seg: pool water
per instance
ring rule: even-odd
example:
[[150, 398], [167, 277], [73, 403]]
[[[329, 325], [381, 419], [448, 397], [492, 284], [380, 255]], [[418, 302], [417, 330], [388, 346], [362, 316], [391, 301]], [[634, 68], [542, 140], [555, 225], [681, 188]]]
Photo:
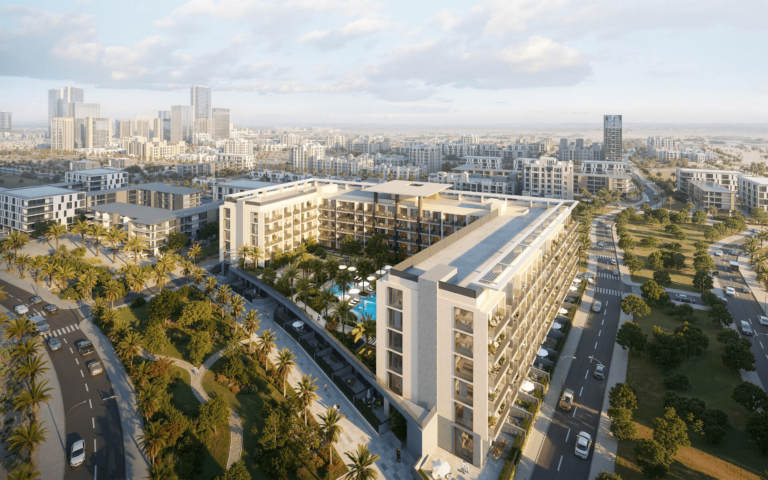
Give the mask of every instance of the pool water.
[[[342, 291], [338, 284], [334, 284], [331, 288], [330, 290], [332, 294], [337, 295], [341, 295]], [[349, 284], [346, 290], [347, 292], [353, 288], [354, 288], [354, 284]]]
[[376, 319], [376, 296], [370, 296], [366, 298], [362, 298], [362, 301], [353, 309], [360, 317], [364, 313], [370, 315], [372, 319]]

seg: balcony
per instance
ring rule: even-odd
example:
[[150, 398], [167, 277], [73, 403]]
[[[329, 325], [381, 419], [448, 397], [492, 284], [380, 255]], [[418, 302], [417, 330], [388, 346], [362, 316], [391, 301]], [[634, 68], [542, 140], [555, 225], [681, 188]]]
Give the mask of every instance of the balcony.
[[266, 242], [264, 246], [268, 247], [281, 243], [283, 240], [282, 236], [277, 238]]
[[505, 376], [509, 368], [510, 364], [509, 358], [503, 355], [504, 363], [501, 365], [497, 364], [491, 364], [489, 367], [489, 386], [495, 390], [499, 388], [501, 381]]

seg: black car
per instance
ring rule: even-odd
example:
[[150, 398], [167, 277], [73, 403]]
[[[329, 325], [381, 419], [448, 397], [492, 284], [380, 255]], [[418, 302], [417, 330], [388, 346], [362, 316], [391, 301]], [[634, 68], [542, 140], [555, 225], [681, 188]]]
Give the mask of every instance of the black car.
[[34, 296], [29, 299], [30, 304], [37, 304], [42, 302], [42, 298], [39, 296]]
[[53, 313], [58, 311], [58, 307], [56, 305], [50, 304], [43, 307], [43, 311], [49, 314]]
[[76, 347], [81, 356], [85, 356], [90, 354], [94, 352], [94, 348], [92, 343], [88, 340], [81, 340], [76, 343]]

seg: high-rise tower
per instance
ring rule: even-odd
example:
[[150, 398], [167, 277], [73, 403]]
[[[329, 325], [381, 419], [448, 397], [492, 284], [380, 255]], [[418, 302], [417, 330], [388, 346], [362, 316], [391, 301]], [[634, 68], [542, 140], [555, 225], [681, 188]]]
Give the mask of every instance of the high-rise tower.
[[603, 154], [603, 159], [610, 161], [622, 161], [622, 115], [604, 115], [604, 131]]
[[191, 88], [191, 99], [190, 104], [192, 104], [194, 119], [205, 118], [211, 118], [212, 114], [211, 95], [211, 91], [210, 87], [201, 85], [193, 85]]
[[[84, 102], [84, 89], [74, 86], [67, 86], [60, 88], [55, 88], [48, 91], [48, 106], [49, 128], [51, 119], [55, 117], [66, 117], [70, 116], [69, 109], [69, 104], [72, 103]], [[49, 135], [51, 133], [49, 129]]]

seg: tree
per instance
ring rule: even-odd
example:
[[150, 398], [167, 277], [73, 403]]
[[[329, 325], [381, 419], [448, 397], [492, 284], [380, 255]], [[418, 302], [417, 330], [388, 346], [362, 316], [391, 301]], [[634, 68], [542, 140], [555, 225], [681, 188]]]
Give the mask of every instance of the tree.
[[713, 444], [719, 444], [730, 429], [731, 427], [727, 414], [723, 411], [718, 409], [708, 409], [703, 412], [699, 419], [699, 429], [707, 441]]
[[642, 297], [648, 304], [658, 306], [666, 306], [669, 302], [669, 296], [665, 290], [659, 284], [652, 280], [647, 280], [640, 288]]
[[658, 270], [653, 272], [653, 280], [658, 284], [662, 286], [670, 285], [671, 281], [671, 278], [669, 274], [666, 270]]
[[696, 318], [694, 314], [694, 310], [691, 305], [687, 304], [681, 304], [673, 306], [672, 313], [682, 321], [687, 322], [695, 322]]
[[376, 336], [376, 321], [368, 314], [363, 313], [363, 316], [350, 333], [353, 337], [355, 344], [362, 339], [366, 339], [361, 347], [357, 349], [356, 353], [363, 355], [369, 355], [375, 353], [373, 342]]
[[658, 479], [664, 477], [669, 471], [669, 467], [673, 461], [672, 457], [666, 449], [654, 439], [641, 439], [636, 442], [635, 451], [636, 461], [645, 476], [651, 479]]
[[282, 380], [283, 386], [283, 396], [286, 396], [286, 384], [287, 378], [295, 365], [296, 365], [294, 361], [296, 358], [290, 350], [284, 347], [278, 354], [277, 361], [275, 365], [275, 370], [278, 376]]
[[[30, 238], [27, 234], [19, 231], [14, 230], [9, 234], [4, 243], [14, 252], [14, 256], [18, 256], [18, 251], [23, 248], [30, 242]], [[57, 223], [54, 225], [58, 225], [64, 228], [64, 233], [66, 233], [66, 227]], [[57, 250], [58, 248], [58, 238], [57, 240]]]
[[272, 329], [266, 329], [256, 343], [259, 349], [260, 356], [263, 360], [264, 365], [266, 370], [267, 362], [272, 351], [275, 347], [275, 341], [276, 337], [275, 333], [270, 330]]
[[159, 384], [149, 382], [142, 388], [138, 392], [137, 402], [135, 406], [137, 411], [143, 416], [145, 420], [150, 420], [158, 410], [160, 407], [162, 400], [163, 393], [162, 388]]
[[341, 249], [340, 251], [342, 255], [346, 256], [349, 261], [351, 256], [357, 256], [361, 254], [362, 248], [361, 244], [350, 235], [347, 235], [342, 241]]
[[742, 369], [746, 371], [755, 371], [755, 359], [754, 355], [750, 349], [751, 345], [749, 341], [745, 339], [739, 339], [739, 341], [732, 341], [727, 343], [724, 348], [722, 358], [723, 364], [728, 368], [737, 371]]
[[759, 411], [768, 412], [768, 394], [760, 387], [748, 381], [742, 381], [734, 390], [731, 398], [740, 405], [750, 412]]
[[318, 387], [315, 383], [317, 379], [312, 377], [311, 373], [308, 375], [304, 375], [298, 383], [296, 391], [299, 405], [304, 412], [305, 425], [307, 425], [307, 410], [311, 407], [312, 403], [318, 399], [318, 395], [315, 393]]
[[116, 254], [118, 249], [118, 245], [123, 242], [128, 238], [128, 235], [129, 234], [114, 224], [106, 233], [105, 238], [107, 242], [113, 250], [113, 263], [117, 262], [116, 261]]
[[32, 383], [28, 389], [21, 392], [14, 397], [14, 411], [23, 410], [21, 411], [31, 413], [32, 418], [36, 418], [38, 409], [42, 403], [47, 403], [53, 397], [48, 393], [54, 390], [47, 387], [48, 383], [47, 379], [39, 383]]
[[150, 352], [157, 353], [163, 350], [167, 344], [168, 340], [165, 329], [161, 323], [150, 323], [144, 331], [144, 345]]
[[637, 436], [637, 427], [632, 418], [632, 411], [624, 408], [612, 407], [608, 409], [607, 414], [611, 420], [610, 432], [620, 441], [634, 440]]
[[31, 321], [26, 316], [22, 316], [14, 319], [7, 323], [3, 334], [4, 338], [10, 341], [14, 341], [17, 343], [21, 342], [22, 338], [26, 335], [33, 332], [35, 328]]
[[204, 331], [192, 333], [188, 347], [188, 354], [192, 364], [197, 366], [201, 365], [203, 358], [210, 352], [213, 347], [209, 333]]
[[746, 432], [751, 441], [755, 443], [760, 451], [764, 455], [768, 455], [768, 412], [759, 412], [755, 411], [748, 416], [746, 427]]
[[329, 463], [333, 463], [333, 456], [332, 452], [333, 445], [341, 434], [342, 428], [339, 424], [342, 419], [345, 418], [335, 407], [329, 407], [324, 414], [319, 414], [321, 434], [324, 438], [329, 450]]
[[241, 459], [234, 463], [224, 472], [220, 475], [216, 476], [214, 480], [251, 480], [252, 478], [246, 467], [245, 462]]
[[629, 270], [631, 275], [640, 270], [645, 266], [645, 262], [635, 254], [631, 252], [626, 252], [623, 259], [623, 263]]
[[197, 259], [201, 254], [202, 249], [199, 243], [195, 243], [189, 248], [187, 252], [187, 257], [194, 263], [192, 264], [196, 264]]
[[132, 237], [130, 237], [123, 247], [125, 251], [133, 253], [134, 261], [134, 265], [136, 265], [138, 260], [139, 254], [145, 250], [149, 248], [149, 246], [146, 238], [134, 234]]
[[170, 232], [166, 241], [165, 248], [168, 251], [175, 252], [184, 249], [188, 245], [189, 241], [188, 237], [182, 233], [176, 232]]
[[694, 276], [693, 283], [693, 287], [702, 292], [707, 290], [711, 290], [714, 286], [713, 282], [713, 278], [705, 271], [698, 271]]
[[89, 234], [93, 239], [96, 246], [96, 258], [99, 254], [99, 246], [101, 243], [107, 232], [107, 231], [103, 224], [97, 223], [92, 225]]
[[164, 461], [159, 461], [161, 462], [156, 463], [148, 468], [148, 475], [147, 480], [178, 480], [178, 477], [176, 473], [172, 464]]
[[622, 408], [632, 411], [638, 409], [637, 400], [637, 396], [633, 388], [627, 383], [617, 383], [609, 392], [609, 404], [611, 407]]
[[[33, 465], [30, 463], [25, 463], [18, 466], [12, 471], [8, 473], [7, 480], [34, 480], [40, 477], [40, 472], [35, 470]], [[0, 182], [4, 182], [1, 178]]]
[[720, 323], [724, 326], [730, 326], [733, 322], [733, 318], [725, 305], [722, 301], [718, 300], [717, 303], [712, 304], [710, 309], [708, 313], [708, 317], [715, 323]]
[[217, 426], [228, 422], [230, 414], [230, 409], [225, 397], [218, 393], [214, 393], [211, 397], [209, 401], [201, 405], [199, 417], [200, 425], [203, 429], [213, 429], [214, 433], [217, 433]]
[[89, 233], [91, 226], [86, 220], [77, 220], [73, 225], [71, 231], [75, 234], [81, 236], [81, 248], [85, 249], [84, 241], [85, 235]]
[[[659, 244], [658, 238], [654, 236], [647, 236], [642, 239], [638, 245], [642, 248], [654, 248], [658, 246]], [[625, 257], [626, 259], [626, 254]]]
[[156, 458], [162, 451], [166, 447], [169, 435], [160, 421], [150, 422], [146, 427], [143, 435], [138, 435], [139, 445], [144, 453], [149, 456], [152, 464], [154, 464]]
[[46, 440], [48, 429], [42, 427], [42, 423], [32, 419], [28, 424], [17, 427], [13, 429], [10, 436], [7, 440], [10, 447], [23, 453], [25, 450], [27, 453], [27, 458], [30, 459], [35, 448]]
[[202, 300], [200, 301], [193, 301], [184, 305], [182, 312], [178, 319], [177, 323], [183, 327], [189, 327], [204, 322], [213, 317], [213, 310], [211, 306], [208, 302]]
[[652, 271], [659, 271], [665, 268], [662, 251], [656, 251], [651, 253], [648, 257], [648, 264]]
[[629, 294], [621, 300], [621, 308], [624, 313], [628, 315], [632, 315], [633, 320], [639, 317], [645, 316], [650, 314], [650, 309], [643, 299], [632, 294]]
[[20, 379], [25, 380], [30, 387], [40, 375], [51, 369], [45, 366], [49, 361], [44, 360], [42, 355], [32, 357], [28, 356], [21, 361], [17, 366], [15, 370], [15, 375]]
[[705, 211], [701, 210], [698, 210], [694, 212], [692, 216], [692, 220], [691, 220], [694, 225], [700, 226], [706, 223], [707, 219], [707, 215]]
[[618, 246], [619, 248], [625, 251], [627, 251], [631, 250], [635, 248], [635, 242], [633, 238], [629, 235], [626, 235], [619, 239]]
[[111, 308], [114, 308], [114, 301], [120, 298], [122, 291], [122, 287], [116, 280], [112, 279], [107, 282], [103, 287], [102, 294], [106, 300], [111, 302]]
[[628, 349], [635, 352], [643, 352], [648, 341], [647, 336], [642, 330], [638, 324], [634, 322], [625, 322], [619, 329], [616, 335], [616, 343], [620, 345], [624, 351]]
[[685, 447], [690, 446], [690, 442], [687, 432], [687, 427], [684, 421], [678, 417], [674, 408], [666, 407], [663, 416], [652, 419], [653, 433], [653, 439], [657, 442], [669, 452], [671, 456], [677, 455], [679, 447]]
[[687, 348], [681, 335], [675, 335], [666, 333], [659, 326], [654, 326], [651, 340], [646, 347], [646, 351], [651, 359], [655, 363], [660, 367], [667, 370], [679, 367], [687, 357]]
[[97, 285], [98, 281], [98, 277], [97, 272], [93, 269], [88, 269], [79, 277], [77, 286], [79, 291], [87, 298], [85, 299], [90, 299], [93, 288]]
[[709, 338], [703, 333], [702, 329], [688, 322], [684, 322], [683, 324], [674, 329], [674, 335], [681, 337], [685, 346], [687, 356], [698, 356], [702, 355], [709, 345]]
[[595, 480], [622, 480], [622, 478], [619, 474], [615, 473], [608, 472], [604, 470], [601, 469], [600, 473], [595, 477]]
[[178, 315], [181, 308], [181, 297], [177, 292], [170, 290], [164, 290], [150, 300], [148, 310], [148, 318], [150, 323], [165, 323]]
[[140, 354], [142, 338], [140, 333], [135, 331], [130, 331], [118, 342], [116, 350], [122, 360], [129, 364], [131, 364], [134, 358]]
[[358, 444], [356, 452], [353, 454], [346, 452], [345, 454], [351, 462], [347, 464], [349, 471], [344, 478], [352, 480], [376, 480], [378, 477], [378, 472], [372, 467], [380, 458], [378, 455], [371, 453], [367, 446], [363, 444]]

